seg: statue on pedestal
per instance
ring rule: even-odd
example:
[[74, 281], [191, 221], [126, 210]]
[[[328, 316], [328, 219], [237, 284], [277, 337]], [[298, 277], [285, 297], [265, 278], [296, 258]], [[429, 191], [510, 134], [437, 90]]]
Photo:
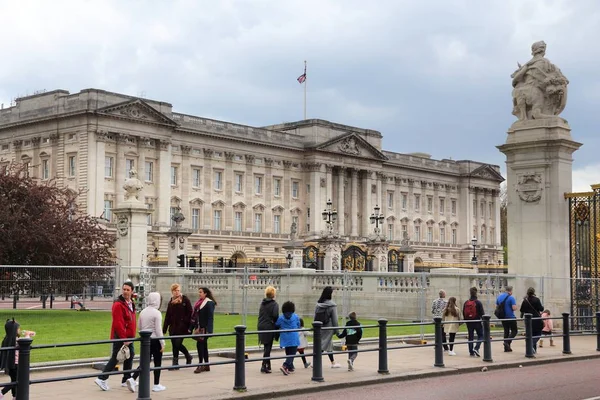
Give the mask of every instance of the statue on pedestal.
[[137, 172], [134, 168], [129, 171], [129, 178], [124, 183], [123, 188], [125, 191], [125, 195], [124, 197], [125, 201], [139, 201], [139, 194], [144, 187], [142, 183], [138, 178]]
[[513, 113], [520, 121], [552, 118], [557, 116], [565, 109], [567, 98], [567, 86], [569, 82], [560, 69], [545, 58], [546, 44], [542, 41], [532, 44], [532, 59], [522, 66], [518, 63], [518, 69], [511, 75], [513, 90]]

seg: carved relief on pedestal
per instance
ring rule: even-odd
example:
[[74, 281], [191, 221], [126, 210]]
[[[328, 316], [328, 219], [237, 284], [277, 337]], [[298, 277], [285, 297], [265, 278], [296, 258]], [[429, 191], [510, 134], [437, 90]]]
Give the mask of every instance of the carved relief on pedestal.
[[520, 199], [526, 202], [536, 202], [541, 199], [543, 187], [542, 182], [542, 177], [540, 173], [528, 172], [527, 173], [517, 174], [517, 180], [516, 191]]
[[119, 235], [124, 237], [127, 236], [128, 232], [128, 228], [129, 222], [128, 217], [124, 215], [119, 215], [117, 221], [117, 230], [119, 233]]

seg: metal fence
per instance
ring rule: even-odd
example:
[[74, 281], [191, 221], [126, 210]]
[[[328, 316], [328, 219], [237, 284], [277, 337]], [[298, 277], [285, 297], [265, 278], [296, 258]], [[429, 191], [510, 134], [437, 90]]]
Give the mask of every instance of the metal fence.
[[[337, 329], [337, 327], [323, 327], [321, 322], [315, 321], [312, 325], [312, 329], [296, 329], [281, 331], [261, 331], [264, 332], [289, 332], [312, 331], [313, 335], [312, 353], [247, 359], [246, 348], [246, 336], [258, 335], [259, 331], [248, 331], [245, 325], [237, 325], [234, 333], [182, 335], [172, 338], [195, 338], [221, 336], [235, 336], [235, 356], [234, 360], [160, 367], [151, 367], [151, 357], [150, 350], [151, 344], [150, 331], [140, 331], [140, 337], [132, 341], [140, 341], [140, 359], [138, 368], [130, 370], [57, 377], [45, 379], [30, 379], [30, 362], [31, 352], [40, 349], [95, 345], [103, 343], [119, 343], [132, 340], [122, 339], [77, 343], [55, 344], [32, 346], [33, 338], [18, 338], [19, 357], [17, 382], [0, 383], [0, 386], [17, 386], [17, 400], [29, 400], [30, 385], [90, 378], [106, 375], [118, 375], [139, 372], [138, 399], [150, 399], [151, 372], [155, 370], [207, 367], [218, 365], [235, 364], [233, 391], [246, 392], [246, 364], [294, 357], [313, 357], [311, 382], [324, 382], [322, 357], [321, 336], [323, 331]], [[378, 352], [377, 373], [383, 375], [389, 374], [388, 363], [388, 355], [390, 351], [399, 351], [419, 347], [434, 347], [434, 367], [444, 367], [444, 346], [448, 344], [443, 341], [443, 323], [441, 318], [436, 317], [433, 322], [422, 323], [390, 324], [384, 319], [380, 319], [377, 325], [363, 325], [362, 329], [378, 329], [378, 339], [376, 344], [364, 346], [357, 350], [350, 350], [358, 352]], [[521, 320], [525, 326], [525, 336], [512, 338], [513, 341], [525, 340], [525, 358], [535, 358], [535, 344], [541, 337], [561, 337], [563, 346], [562, 354], [571, 354], [571, 336], [596, 335], [596, 350], [600, 350], [600, 311], [595, 316], [597, 329], [593, 331], [570, 332], [569, 326], [577, 323], [578, 317], [572, 317], [567, 313], [563, 313], [562, 317], [546, 319], [562, 319], [564, 328], [561, 334], [555, 334], [548, 336], [533, 336], [532, 321], [536, 319], [530, 314], [526, 314]], [[414, 326], [417, 325], [435, 325], [435, 343], [414, 345], [404, 344], [389, 346], [387, 334], [388, 326]], [[492, 339], [490, 333], [491, 316], [487, 315], [480, 320], [463, 320], [457, 322], [482, 325], [483, 337], [471, 338], [465, 341], [452, 342], [454, 346], [469, 345], [469, 349], [483, 347], [482, 363], [493, 363], [492, 342], [503, 342], [505, 339]], [[13, 351], [18, 347], [4, 347], [0, 351]], [[331, 354], [347, 354], [349, 350], [343, 349]], [[503, 320], [493, 320], [500, 323]]]

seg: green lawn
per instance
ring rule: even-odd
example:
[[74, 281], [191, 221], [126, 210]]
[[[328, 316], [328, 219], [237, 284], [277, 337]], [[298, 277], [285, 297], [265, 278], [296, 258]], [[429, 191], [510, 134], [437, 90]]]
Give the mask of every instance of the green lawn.
[[[74, 343], [109, 339], [111, 319], [110, 312], [100, 311], [80, 312], [72, 310], [1, 310], [0, 315], [1, 321], [14, 317], [24, 329], [37, 331], [33, 344], [42, 344]], [[110, 355], [110, 344], [81, 346], [49, 349], [32, 350], [32, 362], [52, 361], [85, 358], [101, 357]], [[215, 319], [215, 332], [224, 333], [234, 332], [234, 325], [242, 324], [242, 315], [226, 315], [216, 314]], [[215, 337], [210, 339], [210, 349], [235, 347], [234, 337]], [[420, 326], [412, 327], [388, 327], [388, 336], [420, 333]], [[247, 317], [248, 330], [256, 330], [257, 316], [253, 315]], [[364, 337], [378, 337], [378, 332], [377, 328], [365, 329]], [[249, 335], [246, 340], [248, 346], [257, 346], [257, 335]], [[195, 349], [195, 342], [191, 339], [186, 339], [185, 343], [187, 347]], [[376, 321], [360, 319], [363, 325], [377, 324]], [[433, 326], [424, 326], [425, 333], [433, 333]], [[167, 340], [166, 352], [171, 352], [171, 343]], [[310, 326], [312, 320], [305, 318], [305, 326]]]

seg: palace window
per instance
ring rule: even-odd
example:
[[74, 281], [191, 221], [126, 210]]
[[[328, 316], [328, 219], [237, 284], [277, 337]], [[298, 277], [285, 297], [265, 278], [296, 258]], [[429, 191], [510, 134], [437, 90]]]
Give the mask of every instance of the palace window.
[[414, 230], [414, 235], [416, 243], [421, 241], [421, 230], [419, 225], [415, 225]]
[[407, 239], [408, 235], [408, 226], [406, 224], [402, 224], [401, 228], [402, 234], [402, 235], [401, 239], [404, 240], [405, 236]]
[[415, 211], [420, 211], [420, 195], [415, 195], [415, 205], [414, 207]]
[[145, 161], [145, 181], [148, 182], [153, 182], [153, 162], [151, 161]]
[[242, 212], [238, 211], [236, 211], [234, 217], [234, 231], [241, 232], [242, 230], [242, 226], [243, 216]]
[[454, 228], [452, 230], [452, 244], [455, 245], [457, 244], [457, 230], [458, 229]]
[[255, 176], [255, 194], [262, 194], [262, 176]]
[[50, 173], [49, 161], [48, 159], [44, 159], [43, 161], [42, 159], [42, 166], [41, 164], [42, 169], [41, 178], [45, 180], [49, 179]]
[[112, 157], [105, 157], [105, 178], [112, 178], [113, 176], [113, 172], [114, 158]]
[[177, 207], [170, 207], [170, 216], [169, 221], [170, 219], [170, 224], [171, 226], [175, 226], [176, 224], [173, 218], [177, 212]]
[[217, 190], [222, 190], [222, 178], [223, 174], [222, 171], [215, 171], [214, 174], [214, 189]]
[[108, 222], [112, 222], [112, 212], [113, 204], [112, 200], [104, 200], [104, 217]]
[[149, 211], [149, 213], [147, 216], [147, 224], [148, 226], [152, 226], [152, 222], [153, 218], [152, 219], [153, 211], [153, 205], [150, 203], [146, 203], [146, 205]]
[[452, 215], [456, 215], [457, 211], [457, 201], [454, 199], [452, 199], [451, 202], [451, 211]]
[[446, 242], [446, 234], [445, 227], [440, 227], [440, 243], [445, 244]]
[[262, 214], [258, 213], [255, 214], [254, 223], [254, 231], [257, 232], [262, 232]]
[[297, 181], [292, 181], [292, 198], [297, 199], [299, 196], [299, 182]]
[[200, 225], [200, 209], [196, 208], [194, 208], [192, 209], [191, 218], [191, 228], [195, 230], [198, 230]]
[[200, 187], [201, 179], [201, 169], [197, 168], [194, 168], [192, 171], [192, 186], [196, 188], [199, 187]]
[[388, 192], [387, 195], [388, 208], [391, 209], [393, 209], [394, 197], [394, 192]]
[[76, 175], [76, 156], [69, 156], [68, 161], [68, 169], [69, 177], [75, 177]]
[[406, 210], [408, 206], [408, 195], [404, 193], [402, 195], [402, 210]]
[[243, 174], [237, 173], [235, 175], [235, 179], [234, 183], [235, 187], [235, 192], [239, 192], [238, 193], [242, 192], [243, 186]]
[[221, 230], [222, 215], [222, 211], [220, 210], [214, 210], [213, 215], [213, 229], [216, 230]]
[[429, 196], [428, 198], [427, 196], [427, 209], [428, 213], [432, 213], [433, 209], [433, 198]]
[[126, 172], [126, 177], [128, 177], [131, 170], [135, 168], [135, 163], [133, 159], [126, 159], [126, 169], [125, 174]]
[[173, 186], [177, 186], [178, 178], [178, 167], [174, 166], [171, 166], [171, 185]]
[[444, 198], [440, 198], [439, 200], [440, 208], [439, 213], [443, 215], [445, 211], [445, 200]]
[[392, 224], [388, 224], [388, 240], [393, 240], [394, 225]]
[[281, 234], [280, 227], [281, 215], [274, 215], [273, 218], [273, 233], [279, 234], [280, 232]]
[[432, 241], [433, 243], [433, 228], [432, 226], [428, 226], [427, 229], [427, 242], [431, 243]]
[[274, 196], [280, 196], [281, 194], [281, 179], [279, 178], [275, 178], [273, 188], [274, 186]]

